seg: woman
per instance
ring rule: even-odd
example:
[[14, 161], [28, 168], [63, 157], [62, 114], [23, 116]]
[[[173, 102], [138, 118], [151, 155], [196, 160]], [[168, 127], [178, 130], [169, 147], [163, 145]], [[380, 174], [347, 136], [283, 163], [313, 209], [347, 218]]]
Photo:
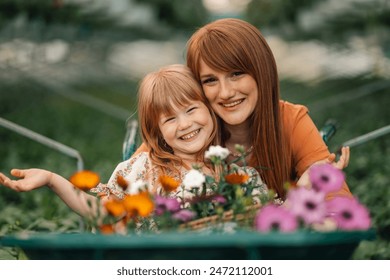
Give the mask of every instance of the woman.
[[[201, 84], [204, 92], [214, 111], [218, 115], [222, 145], [233, 151], [234, 144], [240, 144], [247, 148], [249, 165], [257, 169], [266, 185], [275, 191], [281, 199], [285, 199], [286, 191], [283, 184], [288, 181], [305, 180], [308, 168], [314, 164], [322, 162], [334, 162], [335, 154], [330, 154], [318, 131], [308, 114], [307, 107], [296, 105], [280, 100], [279, 85], [276, 63], [271, 50], [261, 33], [256, 27], [242, 20], [229, 18], [217, 20], [206, 25], [195, 32], [189, 40], [187, 46], [187, 64]], [[342, 155], [340, 159], [335, 165], [341, 169], [348, 165], [349, 157], [349, 147], [342, 149]], [[331, 194], [329, 198], [338, 195], [352, 196], [346, 183], [340, 192]], [[238, 155], [231, 154], [232, 159]]]

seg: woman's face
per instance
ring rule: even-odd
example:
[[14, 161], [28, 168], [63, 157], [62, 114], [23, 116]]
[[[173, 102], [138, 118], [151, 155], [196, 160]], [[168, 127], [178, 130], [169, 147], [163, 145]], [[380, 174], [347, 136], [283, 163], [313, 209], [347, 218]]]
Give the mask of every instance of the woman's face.
[[193, 101], [190, 105], [186, 106], [175, 107], [173, 113], [169, 115], [162, 114], [160, 117], [159, 126], [161, 132], [164, 139], [173, 150], [174, 154], [184, 159], [189, 159], [190, 155], [194, 155], [207, 145], [214, 128], [214, 125], [209, 111], [205, 104], [199, 101]]
[[255, 79], [251, 76], [238, 70], [233, 70], [229, 72], [222, 72], [211, 68], [201, 59], [200, 68], [200, 78], [203, 90], [213, 109], [218, 116], [223, 119], [224, 122], [230, 125], [239, 125], [244, 124], [249, 121], [249, 117], [253, 112], [257, 104], [258, 96], [258, 88]]

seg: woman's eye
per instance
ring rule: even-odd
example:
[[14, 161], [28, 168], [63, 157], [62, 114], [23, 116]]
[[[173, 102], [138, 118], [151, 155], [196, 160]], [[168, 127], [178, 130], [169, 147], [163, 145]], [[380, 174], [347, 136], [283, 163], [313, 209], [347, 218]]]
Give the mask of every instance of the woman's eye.
[[200, 82], [203, 84], [208, 84], [216, 81], [216, 79], [211, 77], [206, 79], [205, 79]]
[[236, 71], [232, 73], [232, 76], [239, 76], [244, 74], [244, 72], [240, 71]]

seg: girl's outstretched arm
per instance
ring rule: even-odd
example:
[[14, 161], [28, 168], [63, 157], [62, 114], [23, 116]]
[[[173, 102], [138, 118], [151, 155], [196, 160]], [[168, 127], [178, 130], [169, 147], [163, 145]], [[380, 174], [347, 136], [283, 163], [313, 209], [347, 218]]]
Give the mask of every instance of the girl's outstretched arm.
[[97, 211], [97, 198], [82, 191], [76, 189], [68, 180], [57, 174], [47, 170], [34, 168], [32, 169], [12, 169], [10, 173], [11, 175], [20, 178], [16, 180], [13, 180], [0, 172], [0, 184], [5, 186], [18, 192], [24, 192], [33, 190], [45, 186], [47, 186], [53, 190], [64, 202], [67, 206], [80, 215], [86, 217], [93, 217]]

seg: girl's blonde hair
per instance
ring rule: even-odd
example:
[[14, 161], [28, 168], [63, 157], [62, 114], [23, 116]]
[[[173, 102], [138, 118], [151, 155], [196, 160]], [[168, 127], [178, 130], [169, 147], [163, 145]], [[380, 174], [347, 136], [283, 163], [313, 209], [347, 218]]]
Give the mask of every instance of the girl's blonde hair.
[[[247, 22], [237, 19], [220, 19], [206, 25], [193, 34], [187, 44], [187, 64], [200, 84], [199, 73], [201, 59], [210, 67], [217, 70], [227, 72], [234, 71], [242, 71], [252, 76], [257, 83], [259, 95], [256, 108], [250, 118], [251, 125], [250, 138], [254, 149], [249, 164], [257, 168], [268, 187], [274, 189], [281, 198], [285, 197], [284, 183], [289, 180], [292, 173], [291, 153], [290, 148], [283, 134], [282, 117], [279, 108], [280, 95], [279, 90], [279, 84], [276, 63], [271, 50], [266, 41], [258, 29]], [[229, 138], [229, 134], [225, 132], [221, 134], [223, 145]], [[223, 122], [219, 119], [220, 129], [224, 132]]]
[[190, 69], [184, 65], [174, 64], [162, 68], [157, 71], [147, 74], [140, 83], [138, 94], [138, 115], [143, 141], [149, 149], [151, 161], [155, 166], [159, 167], [162, 172], [179, 172], [177, 166], [182, 166], [183, 163], [180, 157], [174, 155], [172, 149], [164, 140], [159, 127], [159, 122], [162, 114], [169, 115], [173, 113], [175, 107], [190, 105], [192, 102], [197, 101], [203, 102], [207, 107], [210, 113], [214, 128], [207, 144], [197, 155], [198, 160], [204, 160], [204, 153], [210, 144], [214, 144], [216, 138], [217, 122], [216, 117], [210, 105], [202, 92], [202, 88], [193, 75]]

